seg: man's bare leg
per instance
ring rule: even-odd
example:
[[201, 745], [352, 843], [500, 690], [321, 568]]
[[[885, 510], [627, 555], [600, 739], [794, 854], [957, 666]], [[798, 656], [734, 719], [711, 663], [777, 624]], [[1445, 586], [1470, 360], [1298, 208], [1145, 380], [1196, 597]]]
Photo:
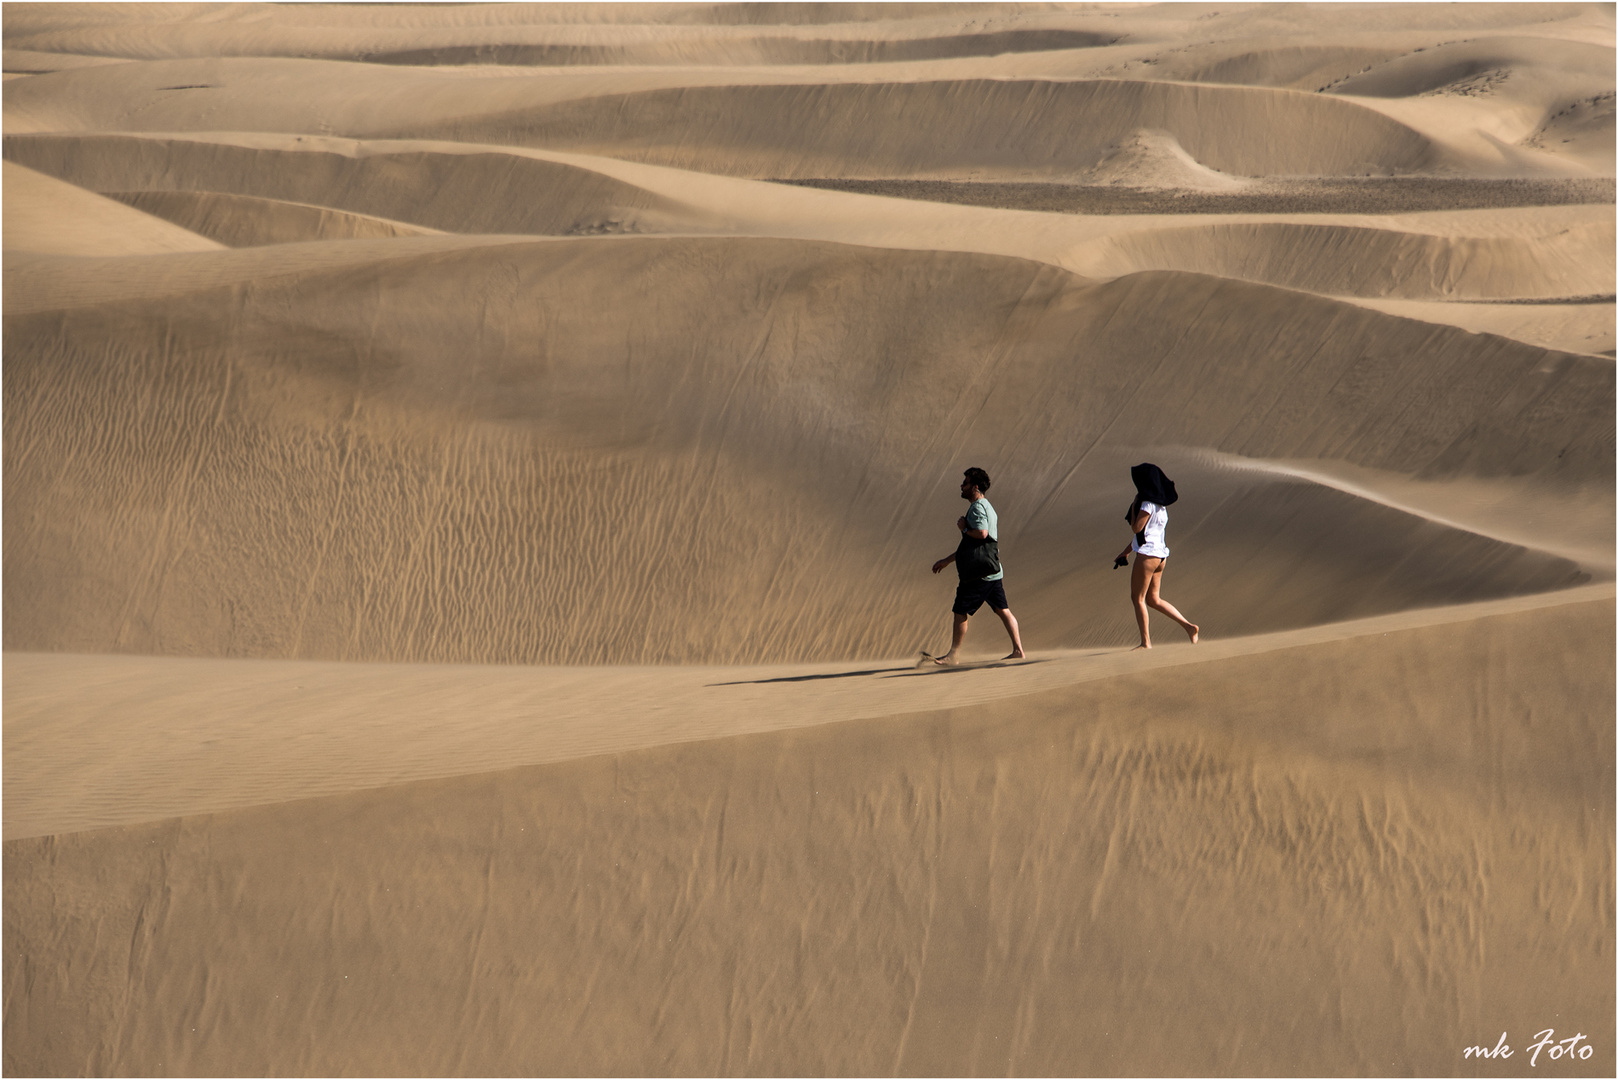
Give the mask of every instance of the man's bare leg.
[[1017, 621], [1009, 609], [995, 609], [995, 613], [1002, 621], [1011, 640], [1013, 651], [1005, 659], [1018, 659], [1026, 657], [1020, 638], [1020, 633]]
[[958, 612], [952, 612], [953, 621], [952, 632], [952, 646], [946, 655], [934, 658], [934, 662], [940, 665], [950, 666], [958, 663], [958, 654], [965, 637], [969, 617]]

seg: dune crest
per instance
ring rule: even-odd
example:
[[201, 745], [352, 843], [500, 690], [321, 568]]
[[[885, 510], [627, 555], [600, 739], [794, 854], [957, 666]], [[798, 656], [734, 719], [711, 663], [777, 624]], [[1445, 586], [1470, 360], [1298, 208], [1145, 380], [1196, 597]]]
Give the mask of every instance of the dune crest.
[[[993, 456], [1008, 477], [1007, 552], [1031, 582], [1061, 580], [1126, 501], [1120, 459], [1171, 443], [1260, 456], [1317, 457], [1435, 477], [1534, 477], [1541, 483], [1610, 485], [1610, 364], [1422, 326], [1420, 371], [1397, 361], [1410, 323], [1361, 309], [1223, 279], [1138, 273], [1101, 286], [1028, 261], [768, 240], [624, 237], [429, 249], [406, 259], [381, 240], [372, 264], [244, 279], [244, 285], [80, 307], [72, 341], [59, 339], [57, 314], [12, 317], [13, 340], [38, 342], [37, 360], [14, 360], [5, 391], [19, 450], [7, 462], [15, 567], [61, 565], [81, 521], [114, 505], [128, 546], [70, 571], [8, 577], [8, 648], [352, 659], [551, 662], [739, 661], [902, 656], [917, 646], [935, 590], [919, 575], [942, 488], [964, 449], [939, 433], [976, 428], [964, 453]], [[1566, 560], [1499, 547], [1486, 572], [1460, 573], [1452, 553], [1421, 547], [1387, 571], [1375, 541], [1411, 526], [1321, 508], [1335, 542], [1305, 527], [1285, 592], [1307, 600], [1307, 616], [1280, 603], [1237, 607], [1229, 633], [1563, 585], [1584, 579]], [[1290, 529], [1277, 492], [1243, 525], [1227, 481], [1210, 475], [1204, 503], [1232, 548], [1186, 584], [1194, 597], [1241, 572], [1265, 580], [1278, 571], [1240, 554], [1247, 529]], [[127, 361], [133, 327], [160, 326], [168, 358], [158, 383]], [[1054, 641], [1073, 646], [1112, 640], [1082, 607], [1048, 619]], [[587, 300], [611, 281], [643, 300], [609, 324], [596, 321]], [[230, 565], [248, 536], [268, 557], [251, 604]], [[1153, 388], [1156, 410], [1140, 411], [1139, 349], [1179, 376]], [[93, 418], [105, 441], [77, 451], [73, 430], [44, 419], [62, 411]], [[896, 384], [883, 357], [897, 339], [911, 340], [913, 378]], [[1392, 409], [1374, 426], [1362, 417], [1411, 394], [1443, 403], [1425, 414]], [[1236, 312], [1264, 312], [1271, 338], [1257, 350]], [[117, 586], [72, 595], [56, 584], [90, 573]], [[1562, 418], [1553, 431], [1518, 418], [1527, 410]], [[173, 554], [156, 567], [136, 554], [152, 544]], [[687, 330], [669, 339], [658, 329], [676, 311]], [[481, 342], [477, 365], [459, 363], [465, 341]], [[693, 513], [709, 524], [702, 534], [678, 526]], [[266, 486], [243, 499], [242, 471]]]
[[369, 215], [350, 213], [310, 204], [213, 192], [134, 191], [109, 193], [110, 197], [232, 247], [319, 240], [366, 239], [429, 235], [439, 231]]

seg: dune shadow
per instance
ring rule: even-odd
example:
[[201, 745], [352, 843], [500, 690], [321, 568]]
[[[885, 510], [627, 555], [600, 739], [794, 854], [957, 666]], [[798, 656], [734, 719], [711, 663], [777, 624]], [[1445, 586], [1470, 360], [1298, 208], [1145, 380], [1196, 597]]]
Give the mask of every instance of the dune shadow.
[[983, 663], [973, 663], [945, 666], [936, 664], [927, 667], [901, 669], [898, 674], [887, 674], [886, 678], [924, 676], [937, 674], [965, 672], [1014, 667], [1022, 667], [1051, 661], [1046, 659], [1012, 661], [1008, 660]]
[[771, 678], [755, 680], [743, 680], [706, 685], [711, 686], [725, 686], [782, 683], [792, 683], [856, 677], [883, 674], [891, 672], [901, 672], [911, 670], [906, 667], [877, 669]]

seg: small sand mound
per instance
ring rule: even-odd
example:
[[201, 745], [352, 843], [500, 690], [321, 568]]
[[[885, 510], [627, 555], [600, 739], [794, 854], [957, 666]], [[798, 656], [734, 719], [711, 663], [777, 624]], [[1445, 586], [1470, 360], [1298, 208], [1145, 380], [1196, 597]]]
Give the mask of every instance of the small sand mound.
[[1242, 179], [1221, 173], [1202, 165], [1186, 152], [1174, 135], [1168, 132], [1143, 129], [1106, 150], [1097, 164], [1079, 174], [1080, 182], [1145, 189], [1183, 189], [1207, 192], [1235, 191], [1247, 186]]

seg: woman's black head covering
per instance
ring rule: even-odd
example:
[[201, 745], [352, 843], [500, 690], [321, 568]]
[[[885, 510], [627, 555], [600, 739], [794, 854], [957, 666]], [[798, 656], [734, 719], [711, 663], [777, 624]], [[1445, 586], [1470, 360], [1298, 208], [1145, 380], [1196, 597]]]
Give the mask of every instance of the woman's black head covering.
[[1156, 464], [1142, 463], [1132, 467], [1130, 472], [1139, 500], [1148, 501], [1164, 507], [1171, 505], [1178, 499], [1174, 484]]

